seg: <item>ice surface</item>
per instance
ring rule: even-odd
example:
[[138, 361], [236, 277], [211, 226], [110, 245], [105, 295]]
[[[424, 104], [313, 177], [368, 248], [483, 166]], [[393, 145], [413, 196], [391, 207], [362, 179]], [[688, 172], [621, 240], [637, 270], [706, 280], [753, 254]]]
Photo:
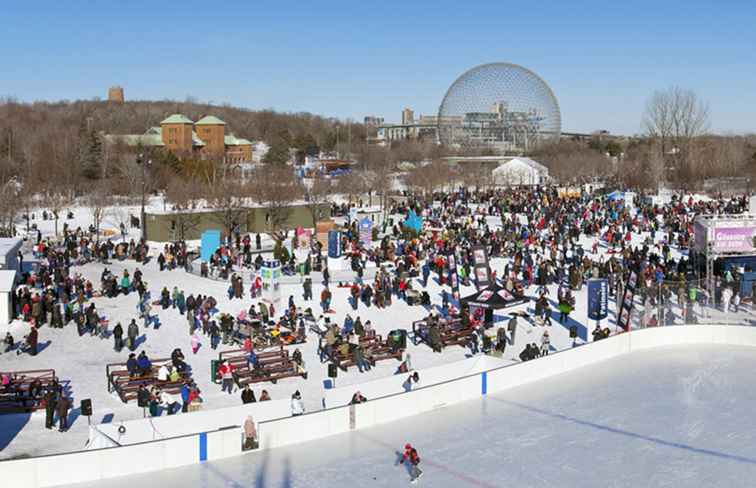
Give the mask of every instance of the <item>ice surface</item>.
[[[106, 484], [113, 488], [136, 486], [262, 487], [315, 488], [356, 486], [367, 487], [393, 487], [409, 485], [407, 471], [396, 465], [397, 453], [407, 441], [418, 447], [425, 473], [418, 485], [430, 487], [670, 487], [728, 487], [753, 486], [756, 478], [755, 426], [752, 408], [756, 399], [756, 384], [752, 372], [756, 365], [756, 355], [751, 347], [713, 346], [668, 347], [635, 353], [515, 389], [395, 423], [286, 448], [251, 453], [231, 459], [145, 475], [109, 480]], [[101, 486], [101, 482], [75, 486]]]

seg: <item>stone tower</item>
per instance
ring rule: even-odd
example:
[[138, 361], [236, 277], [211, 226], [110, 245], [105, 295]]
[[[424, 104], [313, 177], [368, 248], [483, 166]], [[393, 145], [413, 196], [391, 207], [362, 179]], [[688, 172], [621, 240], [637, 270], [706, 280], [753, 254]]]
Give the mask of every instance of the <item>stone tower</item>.
[[108, 100], [109, 102], [121, 104], [124, 103], [124, 89], [119, 86], [114, 86], [109, 88], [108, 93]]

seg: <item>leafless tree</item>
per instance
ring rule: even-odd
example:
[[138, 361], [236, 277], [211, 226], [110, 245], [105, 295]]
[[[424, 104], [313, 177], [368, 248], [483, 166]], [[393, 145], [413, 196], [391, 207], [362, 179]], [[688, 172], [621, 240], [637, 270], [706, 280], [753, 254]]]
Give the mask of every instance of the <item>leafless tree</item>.
[[209, 193], [207, 196], [207, 202], [209, 207], [215, 210], [214, 214], [216, 219], [223, 227], [228, 235], [231, 235], [246, 219], [249, 203], [249, 190], [248, 186], [237, 179], [229, 177], [219, 179], [214, 186], [209, 187]]
[[57, 236], [58, 232], [58, 224], [60, 215], [72, 202], [71, 193], [65, 186], [52, 181], [50, 181], [45, 183], [41, 193], [42, 198], [41, 203], [53, 213], [55, 235]]
[[112, 185], [107, 182], [101, 182], [90, 190], [84, 199], [84, 203], [88, 208], [92, 218], [92, 224], [95, 230], [96, 238], [99, 239], [100, 233], [100, 227], [103, 220], [108, 209], [114, 202], [112, 190]]
[[695, 139], [705, 134], [709, 125], [709, 111], [708, 104], [703, 101], [693, 91], [674, 86], [664, 90], [655, 92], [648, 101], [646, 107], [643, 119], [643, 126], [647, 135], [658, 143], [658, 148], [667, 165], [671, 165], [679, 182], [688, 183], [697, 177], [698, 168], [694, 166], [693, 143]]
[[303, 196], [301, 186], [295, 181], [291, 168], [285, 167], [271, 167], [259, 170], [252, 178], [252, 197], [266, 209], [266, 223], [269, 233], [277, 240], [282, 241], [286, 236], [286, 223], [289, 218], [292, 203]]
[[317, 223], [322, 216], [323, 207], [327, 206], [330, 203], [333, 192], [333, 186], [331, 180], [327, 179], [320, 175], [316, 175], [315, 177], [304, 183], [302, 190], [304, 197], [306, 206], [311, 216], [313, 229], [317, 229]]
[[171, 208], [175, 212], [172, 216], [174, 224], [174, 238], [181, 240], [186, 239], [189, 234], [198, 227], [201, 219], [201, 214], [197, 211], [202, 194], [199, 184], [193, 180], [189, 180], [176, 176], [168, 182], [165, 193], [165, 199], [170, 204]]

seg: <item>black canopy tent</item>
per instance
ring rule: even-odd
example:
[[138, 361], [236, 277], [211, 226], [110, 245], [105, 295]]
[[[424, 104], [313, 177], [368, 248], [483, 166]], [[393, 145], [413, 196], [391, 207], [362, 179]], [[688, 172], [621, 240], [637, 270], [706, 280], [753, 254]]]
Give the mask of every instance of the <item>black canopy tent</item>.
[[460, 300], [461, 304], [469, 306], [471, 308], [476, 307], [484, 309], [486, 323], [493, 323], [493, 310], [503, 309], [515, 306], [529, 301], [526, 296], [516, 296], [496, 283], [493, 284]]

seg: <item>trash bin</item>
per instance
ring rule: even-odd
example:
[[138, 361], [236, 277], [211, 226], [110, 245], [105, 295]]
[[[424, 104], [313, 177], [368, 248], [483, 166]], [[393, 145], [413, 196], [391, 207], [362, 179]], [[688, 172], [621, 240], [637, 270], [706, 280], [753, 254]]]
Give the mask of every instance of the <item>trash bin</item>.
[[220, 360], [211, 360], [211, 381], [214, 383], [219, 383], [218, 377], [217, 374], [219, 366], [221, 362]]

